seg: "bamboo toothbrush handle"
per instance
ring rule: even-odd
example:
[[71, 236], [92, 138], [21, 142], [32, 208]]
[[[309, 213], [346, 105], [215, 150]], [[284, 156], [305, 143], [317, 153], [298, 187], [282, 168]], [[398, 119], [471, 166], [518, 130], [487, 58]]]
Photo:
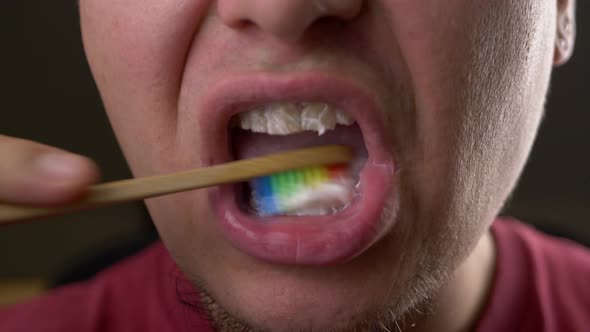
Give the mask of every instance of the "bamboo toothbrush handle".
[[224, 184], [240, 182], [253, 178], [294, 169], [317, 165], [348, 163], [352, 158], [352, 152], [348, 147], [337, 145], [330, 145], [313, 148], [298, 150], [261, 157], [231, 162], [223, 164], [171, 174], [118, 181], [96, 185], [90, 188], [85, 198], [70, 205], [54, 208], [40, 208], [17, 205], [0, 204], [0, 224], [22, 221], [58, 215], [126, 202], [138, 200], [184, 191]]

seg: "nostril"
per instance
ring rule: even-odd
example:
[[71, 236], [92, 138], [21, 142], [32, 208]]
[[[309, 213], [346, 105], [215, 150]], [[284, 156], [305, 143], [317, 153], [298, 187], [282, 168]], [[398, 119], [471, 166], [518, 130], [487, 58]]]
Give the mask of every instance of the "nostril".
[[252, 18], [248, 11], [249, 10], [244, 1], [223, 1], [221, 0], [217, 2], [216, 12], [218, 16], [224, 24], [232, 28], [240, 28], [255, 24], [252, 20]]
[[255, 25], [256, 24], [252, 21], [248, 19], [240, 19], [236, 21], [233, 23], [233, 27], [239, 29], [249, 28], [250, 27]]
[[287, 41], [298, 41], [310, 27], [323, 18], [329, 18], [343, 20], [350, 20], [357, 16], [362, 6], [363, 1], [359, 0], [284, 0], [280, 1], [272, 0], [244, 0], [240, 1], [220, 0], [217, 3], [217, 12], [223, 23], [234, 29], [248, 28], [253, 26], [279, 39]]

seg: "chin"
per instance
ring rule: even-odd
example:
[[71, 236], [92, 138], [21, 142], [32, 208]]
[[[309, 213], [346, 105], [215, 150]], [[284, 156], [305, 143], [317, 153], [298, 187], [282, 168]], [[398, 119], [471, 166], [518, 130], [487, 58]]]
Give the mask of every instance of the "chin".
[[[381, 326], [394, 326], [403, 322], [416, 310], [426, 305], [431, 299], [430, 295], [438, 285], [433, 278], [412, 277], [411, 273], [388, 270], [372, 271], [358, 263], [346, 267], [316, 268], [312, 271], [277, 267], [264, 268], [252, 266], [257, 271], [249, 274], [235, 275], [232, 279], [233, 284], [196, 282], [200, 289], [202, 304], [209, 312], [220, 331], [236, 331], [235, 327], [248, 328], [254, 331], [365, 331]], [[368, 265], [375, 262], [363, 262]], [[422, 282], [428, 280], [428, 285]]]
[[[234, 279], [242, 286], [238, 288], [232, 287], [219, 289], [213, 284], [208, 291], [203, 287], [201, 291], [202, 303], [210, 313], [219, 329], [229, 331], [231, 326], [248, 327], [255, 331], [320, 331], [349, 330], [353, 326], [358, 326], [379, 320], [395, 311], [389, 297], [381, 284], [360, 281], [361, 276], [338, 276], [337, 272], [321, 271], [282, 271], [275, 269], [265, 278], [241, 276]], [[374, 274], [370, 279], [376, 279]]]
[[[439, 254], [433, 255], [421, 245], [424, 241], [437, 235], [413, 231], [413, 223], [400, 220], [397, 227], [365, 252], [346, 262], [309, 266], [305, 265], [279, 264], [251, 256], [232, 245], [230, 241], [208, 241], [210, 255], [202, 255], [204, 248], [170, 248], [172, 252], [182, 250], [183, 255], [175, 255], [178, 264], [200, 293], [202, 305], [209, 313], [220, 331], [365, 331], [382, 326], [395, 326], [403, 321], [430, 300], [434, 291], [443, 284], [446, 274], [442, 269], [447, 259]], [[404, 217], [393, 213], [397, 209], [389, 208], [383, 217]], [[210, 231], [208, 238], [215, 238], [217, 232], [201, 228], [201, 233]], [[208, 217], [214, 219], [215, 213], [211, 210]], [[206, 237], [194, 242], [208, 242]], [[189, 241], [170, 241], [176, 243], [189, 243]], [[200, 253], [191, 257], [187, 252]]]

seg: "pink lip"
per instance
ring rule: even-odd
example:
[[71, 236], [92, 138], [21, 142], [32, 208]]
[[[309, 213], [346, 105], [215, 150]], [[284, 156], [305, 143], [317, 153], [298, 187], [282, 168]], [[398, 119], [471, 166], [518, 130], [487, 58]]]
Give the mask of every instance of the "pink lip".
[[369, 157], [360, 175], [361, 183], [361, 196], [348, 208], [334, 215], [322, 217], [279, 217], [260, 219], [242, 212], [236, 204], [233, 185], [210, 189], [210, 200], [222, 230], [232, 245], [249, 255], [272, 263], [303, 265], [316, 265], [331, 264], [349, 260], [357, 256], [375, 243], [394, 226], [394, 220], [382, 221], [381, 215], [387, 199], [393, 190], [394, 168], [394, 159], [387, 147], [382, 118], [373, 95], [356, 82], [332, 74], [316, 73], [288, 74], [274, 74], [260, 73], [225, 80], [210, 88], [209, 93], [203, 101], [199, 115], [201, 140], [205, 166], [230, 161], [228, 147], [228, 123], [233, 115], [252, 105], [276, 101], [319, 101], [332, 104], [346, 111], [354, 117], [362, 131]]

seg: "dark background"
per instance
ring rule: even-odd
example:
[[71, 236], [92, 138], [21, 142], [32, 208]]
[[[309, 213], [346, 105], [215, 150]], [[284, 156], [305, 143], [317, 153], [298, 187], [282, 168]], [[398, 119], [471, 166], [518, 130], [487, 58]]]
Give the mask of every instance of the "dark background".
[[[118, 148], [102, 108], [101, 102], [86, 64], [80, 39], [76, 4], [73, 0], [57, 1], [1, 1], [0, 6], [0, 96], [2, 103], [0, 122], [0, 133], [35, 140], [86, 155], [96, 160], [102, 169], [104, 181], [127, 178], [130, 174]], [[578, 37], [575, 55], [569, 64], [555, 71], [546, 116], [530, 161], [506, 212], [530, 222], [546, 230], [574, 238], [581, 242], [590, 242], [590, 157], [589, 153], [590, 121], [587, 82], [589, 70], [590, 25], [581, 17], [589, 15], [590, 5], [589, 1], [578, 1]], [[153, 233], [149, 219], [141, 204], [132, 204], [31, 223], [5, 226], [0, 229], [0, 278], [53, 278], [78, 262], [99, 252]]]

